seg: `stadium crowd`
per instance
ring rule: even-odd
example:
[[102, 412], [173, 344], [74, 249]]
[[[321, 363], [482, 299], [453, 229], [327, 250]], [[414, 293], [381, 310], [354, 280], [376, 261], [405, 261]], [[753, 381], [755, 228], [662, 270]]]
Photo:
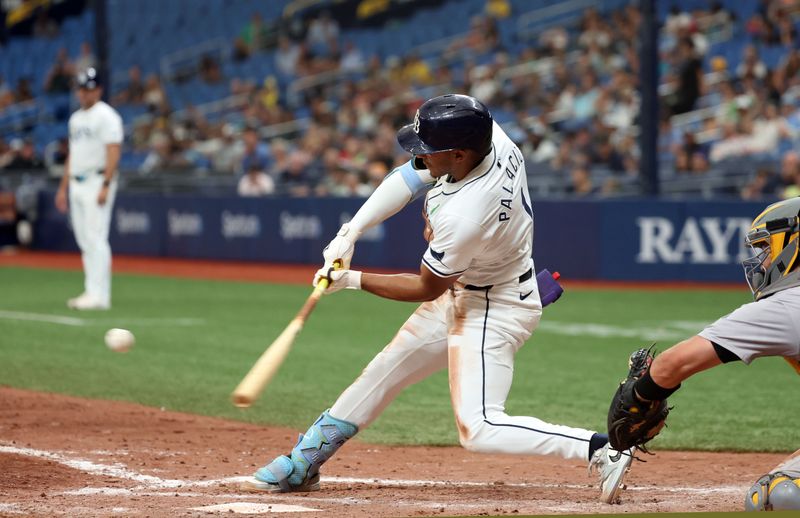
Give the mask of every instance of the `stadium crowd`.
[[[488, 0], [485, 12], [472, 18], [462, 35], [448, 43], [436, 60], [422, 59], [417, 52], [382, 59], [352, 42], [329, 13], [323, 12], [308, 20], [294, 17], [287, 23], [264, 20], [255, 12], [231, 42], [230, 61], [247, 61], [259, 53], [274, 52], [275, 73], [258, 79], [224, 76], [218, 59], [208, 55], [201, 60], [196, 74], [206, 83], [226, 83], [234, 106], [227, 119], [207, 117], [196, 106], [174, 111], [158, 75], [143, 78], [138, 66], [130, 68], [126, 84], [112, 92], [112, 103], [146, 107], [147, 114], [131, 122], [127, 151], [141, 158], [136, 171], [145, 177], [163, 171], [200, 171], [237, 176], [241, 195], [266, 194], [356, 196], [368, 194], [385, 174], [408, 157], [395, 145], [395, 129], [411, 120], [418, 105], [433, 94], [449, 91], [466, 92], [485, 101], [526, 155], [530, 174], [552, 177], [570, 195], [612, 195], [639, 181], [638, 115], [640, 102], [636, 42], [642, 14], [632, 5], [602, 16], [594, 9], [586, 10], [577, 26], [555, 26], [541, 32], [534, 42], [509, 50], [499, 35], [498, 20], [514, 15], [508, 1]], [[795, 21], [800, 13], [800, 1], [762, 0], [754, 16], [744, 21], [715, 1], [707, 9], [689, 12], [674, 6], [664, 23], [660, 44], [661, 108], [659, 149], [662, 177], [698, 176], [741, 158], [762, 160], [757, 173], [741, 193], [746, 198], [790, 193], [800, 181], [796, 166], [770, 167], [785, 161], [800, 129], [800, 58]], [[80, 60], [91, 61], [90, 46], [72, 59], [61, 52], [48, 75], [46, 91], [64, 91]], [[25, 145], [0, 141], [0, 167], [20, 157]], [[302, 89], [292, 87], [301, 79], [330, 73], [341, 79]], [[739, 56], [721, 56], [716, 51], [737, 40], [747, 41]], [[259, 132], [279, 124], [289, 129], [277, 137], [261, 138]], [[781, 58], [766, 64], [760, 53], [780, 48]], [[4, 98], [20, 99], [0, 82], [0, 110]], [[58, 145], [51, 145], [49, 153], [57, 156]]]

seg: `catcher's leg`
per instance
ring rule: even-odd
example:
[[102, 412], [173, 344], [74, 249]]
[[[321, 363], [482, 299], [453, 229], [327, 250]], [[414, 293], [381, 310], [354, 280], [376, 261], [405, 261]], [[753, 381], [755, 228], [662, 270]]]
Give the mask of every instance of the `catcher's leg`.
[[745, 511], [759, 511], [800, 510], [800, 479], [789, 474], [781, 472], [774, 472], [763, 476], [749, 489], [745, 499]]

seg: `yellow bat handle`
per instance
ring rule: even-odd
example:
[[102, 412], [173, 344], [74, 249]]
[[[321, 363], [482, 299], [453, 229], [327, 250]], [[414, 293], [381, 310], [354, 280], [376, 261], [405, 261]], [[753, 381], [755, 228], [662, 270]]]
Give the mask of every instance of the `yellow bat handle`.
[[[326, 278], [321, 278], [318, 282], [314, 292], [320, 294], [328, 288], [329, 284], [329, 280]], [[342, 260], [336, 260], [333, 264], [333, 270], [337, 270], [341, 269], [342, 265]]]

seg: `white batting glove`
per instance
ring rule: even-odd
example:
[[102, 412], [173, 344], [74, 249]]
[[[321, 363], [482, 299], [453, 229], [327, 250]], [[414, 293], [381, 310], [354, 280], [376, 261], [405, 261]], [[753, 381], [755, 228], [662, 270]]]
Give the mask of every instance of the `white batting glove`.
[[351, 228], [349, 224], [345, 223], [340, 229], [335, 238], [323, 249], [324, 269], [330, 268], [337, 260], [341, 261], [340, 269], [349, 269], [351, 261], [354, 251], [354, 246], [361, 233]]
[[334, 270], [330, 268], [322, 268], [316, 272], [312, 285], [316, 288], [321, 279], [330, 278], [328, 286], [325, 290], [325, 294], [329, 294], [344, 289], [361, 289], [361, 282], [362, 272], [353, 270]]

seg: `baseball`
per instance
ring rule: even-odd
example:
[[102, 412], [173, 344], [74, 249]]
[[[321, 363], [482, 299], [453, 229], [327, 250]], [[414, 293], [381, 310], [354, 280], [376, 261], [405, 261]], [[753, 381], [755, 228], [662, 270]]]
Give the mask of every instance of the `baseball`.
[[107, 347], [113, 351], [122, 353], [126, 352], [134, 345], [135, 341], [134, 335], [129, 330], [116, 328], [112, 328], [105, 333], [105, 343]]

